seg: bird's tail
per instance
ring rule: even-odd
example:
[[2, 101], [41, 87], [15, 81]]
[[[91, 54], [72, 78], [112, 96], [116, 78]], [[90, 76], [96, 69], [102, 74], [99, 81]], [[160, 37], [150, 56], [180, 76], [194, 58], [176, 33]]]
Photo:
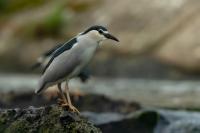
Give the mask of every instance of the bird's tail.
[[34, 64], [30, 67], [31, 70], [35, 70], [37, 68], [41, 67], [41, 63], [39, 62], [38, 62]]
[[45, 91], [46, 85], [45, 81], [44, 83], [42, 79], [41, 81], [40, 79], [39, 84], [35, 91], [36, 94], [40, 94], [44, 89]]
[[33, 70], [37, 68], [42, 67], [43, 64], [45, 60], [45, 58], [46, 57], [42, 56], [38, 58], [36, 63], [32, 65], [30, 69]]

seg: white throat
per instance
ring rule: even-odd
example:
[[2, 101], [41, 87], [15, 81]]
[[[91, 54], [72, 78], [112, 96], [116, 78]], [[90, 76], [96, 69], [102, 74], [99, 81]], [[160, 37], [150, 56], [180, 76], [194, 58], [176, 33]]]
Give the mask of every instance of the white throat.
[[105, 35], [100, 34], [98, 31], [94, 30], [91, 31], [90, 31], [87, 33], [82, 35], [78, 35], [78, 38], [84, 38], [90, 40], [94, 42], [99, 43], [106, 39], [104, 36]]

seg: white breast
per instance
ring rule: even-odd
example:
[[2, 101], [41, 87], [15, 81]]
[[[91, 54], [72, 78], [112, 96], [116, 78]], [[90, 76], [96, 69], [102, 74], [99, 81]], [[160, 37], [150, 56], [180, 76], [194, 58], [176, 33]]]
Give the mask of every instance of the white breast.
[[83, 68], [88, 64], [94, 55], [97, 49], [98, 45], [98, 43], [90, 39], [86, 38], [80, 38], [77, 40], [78, 42], [79, 43], [72, 48], [73, 49], [72, 51], [78, 55], [81, 62], [80, 63], [77, 67], [70, 75], [70, 77], [76, 76], [76, 75], [80, 73]]

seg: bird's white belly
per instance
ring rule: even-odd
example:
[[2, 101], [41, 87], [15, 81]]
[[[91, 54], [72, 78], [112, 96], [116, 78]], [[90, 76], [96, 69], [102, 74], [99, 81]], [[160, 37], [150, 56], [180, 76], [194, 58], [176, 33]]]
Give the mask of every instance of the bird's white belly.
[[95, 47], [96, 46], [93, 46], [89, 47], [82, 52], [81, 51], [80, 58], [80, 63], [68, 77], [69, 78], [73, 77], [79, 74], [84, 67], [88, 64], [94, 55], [95, 51], [96, 53], [97, 46]]

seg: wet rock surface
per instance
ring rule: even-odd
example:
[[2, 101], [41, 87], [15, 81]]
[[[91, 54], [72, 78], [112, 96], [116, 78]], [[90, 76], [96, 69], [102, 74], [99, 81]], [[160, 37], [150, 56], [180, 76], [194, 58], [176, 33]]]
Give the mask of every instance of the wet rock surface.
[[52, 106], [42, 107], [38, 108], [30, 107], [26, 109], [11, 109], [5, 110], [7, 109], [2, 109], [0, 112], [0, 132], [13, 133], [13, 132], [18, 133], [30, 132], [31, 133], [40, 132], [53, 133], [58, 132], [56, 133], [61, 133], [65, 132], [72, 133], [76, 132], [77, 133], [100, 133], [101, 131], [97, 128], [95, 127], [89, 122], [75, 113], [64, 111], [60, 108], [56, 106]]
[[98, 126], [102, 131], [104, 133], [111, 133], [109, 132], [121, 133], [125, 132], [126, 133], [153, 133], [155, 127], [157, 123], [158, 118], [158, 114], [156, 112], [150, 111], [148, 112], [138, 111], [136, 112], [131, 114], [118, 121], [108, 122], [110, 123], [99, 124]]
[[[121, 133], [125, 132], [128, 133], [199, 133], [200, 131], [200, 120], [199, 122], [200, 113], [198, 112], [183, 111], [167, 110], [161, 110], [157, 109], [147, 110], [143, 109], [141, 110], [124, 115], [120, 114], [116, 114], [108, 116], [108, 114], [102, 113], [104, 114], [98, 114], [94, 115], [93, 113], [86, 113], [81, 114], [85, 117], [86, 117], [102, 130], [103, 133], [112, 133], [110, 132]], [[108, 117], [101, 117], [103, 116], [107, 116]]]
[[[1, 102], [4, 107], [1, 106], [0, 115], [0, 132], [30, 132], [63, 132], [80, 131], [80, 133], [85, 132], [92, 132], [115, 133], [120, 133], [124, 132], [129, 133], [196, 133], [200, 132], [199, 128], [200, 124], [200, 113], [197, 111], [164, 109], [152, 108], [148, 108], [141, 106], [137, 103], [133, 102], [128, 102], [117, 100], [111, 100], [110, 98], [100, 95], [94, 95], [90, 94], [77, 97], [75, 94], [71, 94], [73, 101], [75, 105], [81, 112], [80, 116], [71, 112], [65, 111], [58, 107], [54, 105], [57, 98], [49, 95], [48, 97], [40, 96], [36, 98], [33, 98], [32, 93], [18, 94], [12, 93], [12, 95], [8, 95], [9, 102], [4, 102], [6, 101], [3, 97]], [[13, 109], [7, 109], [5, 108], [12, 108]], [[37, 106], [35, 107], [29, 105], [31, 105]], [[39, 107], [44, 106], [46, 107]]]
[[[36, 96], [32, 92], [28, 93], [20, 94], [12, 93], [6, 94], [7, 98], [3, 97], [1, 102], [0, 119], [0, 126], [1, 132], [11, 132], [16, 131], [21, 133], [22, 132], [73, 132], [88, 133], [86, 132], [92, 133], [96, 133], [100, 132], [99, 125], [123, 119], [124, 119], [125, 115], [140, 109], [140, 105], [136, 103], [129, 103], [122, 101], [115, 101], [108, 98], [104, 96], [98, 95], [90, 95], [78, 96], [78, 98], [75, 94], [71, 94], [73, 102], [78, 108], [82, 112], [80, 116], [76, 114], [66, 111], [64, 111], [60, 108], [56, 106], [51, 104], [55, 103], [57, 97], [51, 96], [48, 93], [49, 97], [43, 96], [43, 95], [34, 97]], [[84, 111], [89, 111], [88, 114], [93, 114], [93, 119]], [[107, 112], [115, 112], [116, 115], [111, 115]], [[99, 126], [98, 128], [94, 127], [92, 123], [96, 124], [94, 126]], [[121, 118], [119, 119], [118, 114], [121, 114]], [[97, 123], [97, 118], [101, 122]], [[39, 107], [44, 105], [47, 107]], [[31, 105], [37, 106], [35, 107], [29, 105]], [[5, 109], [7, 108], [13, 108], [11, 109]], [[102, 115], [100, 116], [100, 112]]]

